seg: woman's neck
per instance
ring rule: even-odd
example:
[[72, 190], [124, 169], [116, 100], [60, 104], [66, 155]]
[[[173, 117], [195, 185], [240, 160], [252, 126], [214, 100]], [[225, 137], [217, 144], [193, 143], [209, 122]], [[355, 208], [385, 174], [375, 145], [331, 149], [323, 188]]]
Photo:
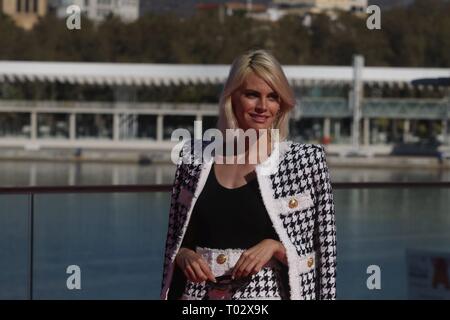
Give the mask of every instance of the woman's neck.
[[237, 136], [231, 140], [224, 141], [223, 146], [223, 151], [225, 155], [226, 161], [223, 161], [227, 163], [254, 165], [261, 163], [269, 157], [271, 153], [273, 148], [273, 144], [270, 138], [266, 135], [260, 135], [256, 141], [249, 141], [253, 139], [242, 138], [241, 141]]

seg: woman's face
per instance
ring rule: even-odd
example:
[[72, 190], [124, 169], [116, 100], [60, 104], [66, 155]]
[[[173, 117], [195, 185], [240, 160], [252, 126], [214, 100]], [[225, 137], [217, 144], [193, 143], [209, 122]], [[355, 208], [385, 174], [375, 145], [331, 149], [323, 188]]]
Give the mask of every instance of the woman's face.
[[256, 129], [267, 129], [271, 127], [280, 108], [280, 98], [276, 92], [261, 78], [256, 75], [251, 73], [245, 80], [240, 88], [232, 94], [232, 104], [238, 123], [239, 127], [245, 131], [251, 128]]

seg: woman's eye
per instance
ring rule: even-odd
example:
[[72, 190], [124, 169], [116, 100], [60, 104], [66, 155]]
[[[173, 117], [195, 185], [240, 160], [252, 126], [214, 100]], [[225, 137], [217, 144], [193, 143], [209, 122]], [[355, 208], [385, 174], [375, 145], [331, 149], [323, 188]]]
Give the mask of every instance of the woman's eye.
[[248, 97], [250, 97], [253, 98], [258, 96], [254, 93], [247, 93], [246, 96]]

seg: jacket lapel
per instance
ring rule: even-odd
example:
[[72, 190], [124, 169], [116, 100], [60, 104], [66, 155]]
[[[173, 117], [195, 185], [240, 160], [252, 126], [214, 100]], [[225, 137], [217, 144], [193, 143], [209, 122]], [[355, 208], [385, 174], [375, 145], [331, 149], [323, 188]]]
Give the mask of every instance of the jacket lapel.
[[186, 189], [182, 187], [180, 194], [180, 200], [190, 209], [188, 209], [184, 225], [183, 226], [179, 240], [174, 251], [172, 255], [172, 261], [174, 261], [185, 235], [192, 213], [194, 207], [198, 198], [202, 191], [206, 183], [209, 174], [212, 167], [213, 158], [209, 158], [202, 163], [197, 182], [196, 186], [194, 188], [194, 193], [192, 193]]
[[275, 156], [271, 155], [266, 161], [256, 167], [256, 171], [259, 185], [263, 201], [276, 232], [285, 248], [288, 262], [289, 282], [291, 290], [291, 299], [300, 299], [300, 291], [298, 275], [298, 256], [294, 246], [288, 236], [279, 215], [280, 211], [276, 203], [278, 203], [274, 197], [273, 182], [273, 176], [279, 169], [279, 162], [283, 157], [284, 153], [290, 149], [290, 142], [284, 141], [280, 143], [278, 151], [275, 148]]
[[[263, 162], [257, 165], [255, 169], [261, 194], [264, 204], [275, 230], [286, 249], [289, 273], [289, 283], [291, 290], [291, 299], [300, 299], [301, 295], [301, 288], [299, 281], [298, 256], [295, 248], [288, 236], [279, 215], [280, 211], [277, 206], [277, 202], [274, 196], [273, 183], [272, 178], [279, 168], [279, 162], [283, 158], [283, 154], [289, 150], [291, 141], [283, 141], [275, 144], [270, 156]], [[188, 226], [195, 204], [205, 185], [213, 163], [215, 158], [211, 157], [204, 160], [200, 165], [199, 176], [194, 187], [194, 193], [182, 188], [180, 195], [180, 201], [184, 203], [188, 209], [187, 214], [179, 239], [171, 256], [171, 263], [173, 268], [174, 260], [179, 250]]]

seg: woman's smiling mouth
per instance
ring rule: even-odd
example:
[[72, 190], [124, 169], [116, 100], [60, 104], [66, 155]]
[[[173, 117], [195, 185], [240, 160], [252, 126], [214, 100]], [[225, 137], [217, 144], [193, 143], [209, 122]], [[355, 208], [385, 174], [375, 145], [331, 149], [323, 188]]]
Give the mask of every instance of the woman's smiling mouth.
[[259, 115], [255, 114], [250, 114], [251, 118], [256, 122], [259, 123], [265, 123], [268, 118], [268, 116]]

